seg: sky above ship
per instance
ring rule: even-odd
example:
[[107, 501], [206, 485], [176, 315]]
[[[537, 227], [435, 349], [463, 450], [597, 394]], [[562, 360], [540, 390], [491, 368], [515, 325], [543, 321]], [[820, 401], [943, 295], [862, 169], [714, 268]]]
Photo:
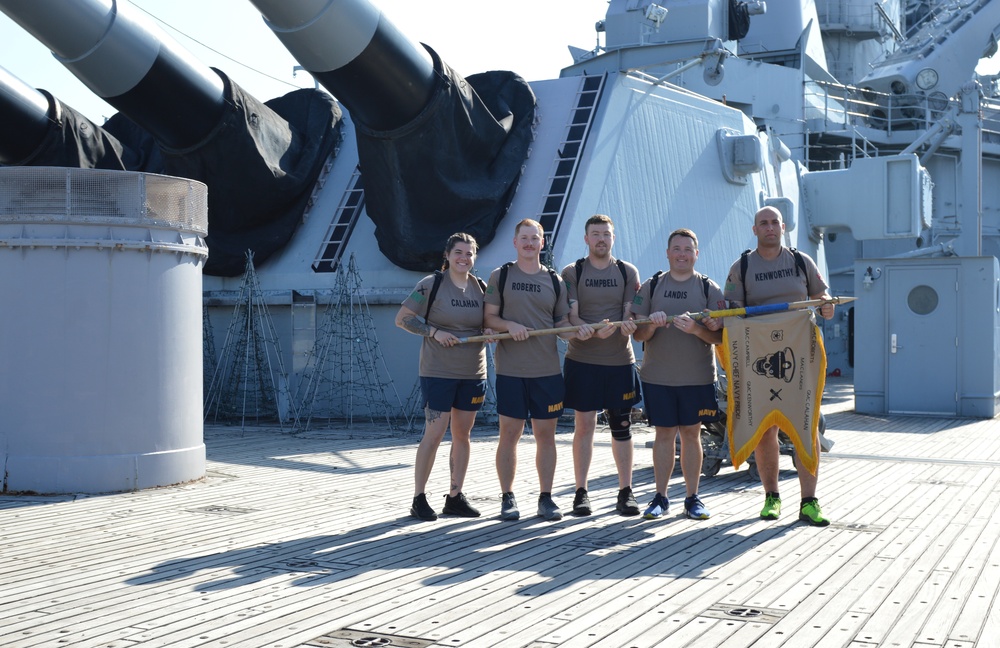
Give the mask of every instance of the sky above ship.
[[[490, 70], [512, 70], [530, 81], [559, 77], [559, 71], [573, 62], [567, 46], [591, 51], [599, 43], [594, 24], [606, 16], [607, 0], [385, 0], [371, 0], [411, 41], [429, 44], [454, 69], [465, 76]], [[315, 84], [308, 74], [295, 70], [297, 63], [269, 29], [249, 0], [130, 0], [132, 4], [205, 65], [221, 69], [246, 90], [262, 101], [277, 97], [292, 90]], [[47, 90], [63, 102], [100, 124], [117, 111], [91, 92], [52, 56], [46, 47], [0, 12], [0, 65], [30, 86]], [[978, 72], [995, 75], [1000, 69], [1000, 55], [981, 63]]]

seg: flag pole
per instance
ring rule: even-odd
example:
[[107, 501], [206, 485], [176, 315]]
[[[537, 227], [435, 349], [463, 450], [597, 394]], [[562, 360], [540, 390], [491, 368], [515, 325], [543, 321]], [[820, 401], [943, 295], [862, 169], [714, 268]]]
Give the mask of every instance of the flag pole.
[[[827, 299], [817, 299], [757, 306], [751, 306], [688, 314], [692, 319], [699, 320], [708, 317], [716, 319], [737, 316], [750, 316], [794, 310], [798, 310], [830, 304], [843, 304], [855, 301], [857, 297], [838, 296]], [[478, 335], [458, 338], [459, 343], [488, 342], [511, 339], [511, 333], [498, 333], [491, 335]], [[582, 326], [565, 326], [543, 329], [529, 330], [527, 336], [531, 337], [569, 332], [576, 332]], [[623, 321], [594, 323], [589, 325], [595, 330], [607, 327], [617, 327], [622, 325]], [[645, 319], [631, 320], [637, 325], [651, 324], [651, 319]], [[667, 323], [672, 322], [675, 316], [667, 316]]]
[[706, 316], [717, 319], [734, 316], [749, 316], [803, 309], [820, 306], [827, 304], [843, 304], [855, 301], [857, 297], [838, 296], [825, 299], [817, 299], [794, 302], [755, 306], [751, 306], [720, 310], [692, 314], [692, 319], [701, 319]]

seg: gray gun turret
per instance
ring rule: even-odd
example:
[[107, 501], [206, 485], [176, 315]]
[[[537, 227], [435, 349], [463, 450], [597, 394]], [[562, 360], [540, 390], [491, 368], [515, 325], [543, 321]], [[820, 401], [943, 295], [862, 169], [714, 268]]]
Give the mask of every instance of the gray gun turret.
[[[209, 186], [209, 258], [205, 273], [230, 276], [243, 272], [246, 250], [253, 250], [259, 263], [285, 245], [295, 230], [324, 162], [334, 149], [341, 111], [329, 96], [316, 90], [299, 90], [264, 104], [250, 95], [221, 72], [204, 66], [132, 7], [117, 0], [0, 0], [0, 10], [49, 47], [53, 55], [99, 96], [121, 112], [106, 122], [104, 130], [123, 144], [128, 170], [162, 173], [203, 181]], [[27, 163], [37, 165], [63, 163], [36, 156]]]
[[307, 0], [251, 0], [274, 32], [301, 65], [344, 104], [356, 126], [360, 165], [365, 184], [367, 213], [375, 223], [379, 248], [392, 262], [406, 269], [427, 271], [440, 266], [443, 243], [455, 231], [467, 231], [483, 245], [489, 242], [512, 200], [530, 144], [535, 111], [535, 97], [525, 80], [511, 72], [488, 72], [463, 78], [442, 61], [432, 49], [411, 43], [367, 0], [348, 0], [332, 3], [318, 3]]

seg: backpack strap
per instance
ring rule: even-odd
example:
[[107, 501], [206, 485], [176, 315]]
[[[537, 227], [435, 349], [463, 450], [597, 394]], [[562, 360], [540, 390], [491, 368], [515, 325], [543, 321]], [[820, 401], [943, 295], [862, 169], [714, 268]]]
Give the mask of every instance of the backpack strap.
[[806, 276], [808, 281], [808, 272], [803, 258], [801, 254], [795, 247], [789, 248], [793, 255], [795, 260], [796, 268], [796, 275], [799, 276], [801, 269], [801, 274]]
[[710, 282], [709, 278], [705, 275], [701, 275], [701, 278], [703, 286], [703, 291], [706, 302], [706, 306], [708, 305], [707, 303], [709, 294], [710, 286]]
[[[650, 304], [650, 308], [652, 308], [652, 301], [655, 289], [657, 284], [664, 273], [661, 269], [660, 271], [658, 271], [651, 277], [649, 282], [650, 286], [649, 294]], [[642, 349], [645, 350], [645, 346], [646, 342], [642, 342]]]
[[744, 288], [744, 294], [745, 292], [745, 278], [747, 273], [748, 265], [748, 256], [752, 251], [748, 249], [741, 254], [740, 261], [740, 271], [741, 283]]
[[650, 282], [650, 302], [652, 302], [653, 295], [657, 284], [663, 274], [663, 270], [657, 272], [651, 277]]
[[509, 269], [513, 264], [513, 262], [506, 262], [500, 268], [500, 272], [498, 280], [498, 294], [500, 302], [498, 315], [502, 320], [504, 309], [504, 290]]
[[561, 294], [561, 288], [560, 279], [558, 273], [554, 270], [550, 268], [546, 268], [550, 276], [555, 294], [555, 301], [557, 305], [559, 300]]
[[443, 273], [439, 270], [435, 270], [433, 283], [426, 303], [424, 319], [426, 324], [430, 311], [431, 307], [435, 299], [441, 284], [443, 277]]

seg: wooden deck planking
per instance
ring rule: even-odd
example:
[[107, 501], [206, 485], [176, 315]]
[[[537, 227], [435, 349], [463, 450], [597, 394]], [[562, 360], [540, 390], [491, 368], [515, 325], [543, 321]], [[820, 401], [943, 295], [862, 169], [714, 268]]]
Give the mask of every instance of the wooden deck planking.
[[[914, 518], [903, 535], [909, 538], [905, 544], [897, 544], [881, 554], [893, 562], [868, 594], [861, 597], [853, 610], [870, 614], [868, 620], [859, 633], [859, 637], [866, 641], [882, 644], [886, 642], [895, 627], [900, 627], [904, 611], [908, 614], [929, 613], [930, 609], [915, 596], [924, 586], [933, 573], [937, 560], [944, 552], [947, 544], [958, 531], [958, 525], [944, 516], [932, 517], [927, 527], [920, 528], [920, 518]], [[942, 492], [937, 499], [937, 506], [948, 506], [953, 503], [947, 492]], [[905, 630], [915, 635], [922, 624], [911, 621]], [[927, 501], [927, 508], [933, 510], [935, 501]]]
[[[612, 512], [617, 485], [607, 435], [599, 432], [590, 486], [595, 516], [549, 523], [532, 518], [537, 491], [531, 437], [524, 438], [516, 490], [525, 520], [501, 524], [493, 459], [496, 437], [476, 435], [466, 490], [485, 518], [421, 523], [408, 518], [416, 435], [349, 438], [344, 432], [289, 434], [212, 428], [207, 433], [210, 476], [199, 483], [120, 495], [74, 498], [0, 498], [0, 638], [0, 645], [24, 648], [49, 646], [298, 647], [341, 627], [432, 639], [442, 646], [801, 646], [986, 646], [997, 633], [1000, 525], [992, 514], [1000, 503], [1000, 425], [995, 421], [863, 417], [840, 406], [827, 414], [828, 435], [838, 443], [821, 464], [820, 497], [835, 526], [817, 530], [797, 523], [798, 483], [788, 457], [782, 457], [783, 518], [775, 524], [758, 520], [761, 487], [730, 467], [702, 482], [702, 496], [714, 515], [709, 521], [624, 519]], [[642, 507], [652, 494], [648, 429], [637, 428], [635, 486]], [[571, 435], [561, 430], [555, 497], [566, 512], [572, 497]], [[750, 605], [785, 612], [774, 624], [711, 616], [719, 604]], [[428, 497], [438, 509], [447, 483], [447, 444], [442, 446]], [[671, 479], [672, 508], [679, 508], [683, 487], [679, 471]]]
[[[831, 574], [823, 579], [819, 586], [805, 594], [801, 601], [794, 609], [796, 614], [803, 622], [792, 634], [784, 623], [780, 628], [785, 634], [780, 637], [770, 634], [768, 638], [781, 639], [776, 645], [798, 645], [807, 646], [820, 645], [830, 637], [840, 637], [831, 645], [841, 645], [844, 637], [853, 636], [862, 625], [866, 616], [850, 612], [851, 605], [859, 593], [866, 590], [884, 570], [889, 561], [871, 560], [871, 541], [863, 533], [856, 533], [838, 552], [841, 562], [833, 561], [834, 567]], [[842, 634], [851, 631], [850, 635]]]
[[[718, 602], [719, 596], [723, 594], [722, 586], [716, 576], [725, 576], [711, 572], [707, 572], [699, 583], [708, 582], [710, 578], [717, 580], [707, 589], [708, 599], [703, 595], [701, 601], [695, 601], [687, 606], [688, 612], [692, 617], [696, 616], [712, 605]], [[683, 590], [683, 594], [679, 594], [670, 596], [671, 601], [679, 601], [683, 599], [684, 595], [697, 587], [693, 585]], [[608, 622], [616, 627], [631, 628], [632, 624], [623, 624], [621, 618], [617, 622], [612, 618]], [[617, 642], [621, 637], [622, 631], [610, 638]], [[746, 569], [744, 567], [743, 580], [747, 579]], [[744, 605], [743, 596], [739, 596], [739, 602]], [[758, 559], [755, 563], [763, 563], [763, 559]], [[576, 645], [574, 642], [566, 645]], [[617, 645], [613, 643], [611, 645]]]
[[[994, 639], [1000, 636], [1000, 598], [998, 598], [998, 587], [1000, 587], [1000, 544], [994, 536], [984, 542], [992, 541], [993, 545], [989, 555], [983, 563], [971, 566], [972, 570], [979, 569], [979, 576], [972, 590], [963, 602], [962, 610], [949, 635], [963, 641], [975, 641], [980, 637]], [[997, 524], [995, 520], [990, 523], [990, 530], [996, 530]]]
[[[574, 603], [572, 622], [557, 633], [543, 636], [543, 640], [568, 646], [594, 645], [590, 637], [607, 637], [608, 645], [625, 644], [623, 634], [633, 635], [664, 611], [652, 611], [662, 606], [664, 600], [671, 600], [671, 612], [678, 612], [686, 601], [698, 596], [698, 585], [708, 582], [720, 586], [722, 576], [720, 566], [730, 566], [727, 557], [744, 554], [748, 545], [755, 544], [760, 539], [742, 538], [742, 546], [714, 547], [710, 542], [703, 542], [703, 549], [696, 554], [686, 556], [666, 553], [658, 571], [669, 570], [674, 579], [664, 581], [661, 573], [643, 583], [640, 574], [630, 574], [633, 581], [626, 581], [627, 574], [622, 574], [617, 584], [613, 582], [611, 596], [606, 588], [600, 597], [591, 595], [588, 604]], [[697, 605], [696, 611], [687, 613], [693, 618], [705, 608]], [[638, 645], [634, 636], [629, 636], [629, 645]], [[717, 591], [712, 597], [712, 605], [716, 602]], [[575, 606], [581, 606], [584, 610], [577, 610]], [[600, 620], [594, 614], [601, 614]]]

